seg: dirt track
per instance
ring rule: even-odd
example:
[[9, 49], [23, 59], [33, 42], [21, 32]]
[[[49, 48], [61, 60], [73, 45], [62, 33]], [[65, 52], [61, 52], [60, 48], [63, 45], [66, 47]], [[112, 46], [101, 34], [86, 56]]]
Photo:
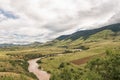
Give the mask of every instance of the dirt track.
[[36, 58], [38, 59], [33, 59], [28, 61], [29, 65], [28, 69], [30, 73], [31, 72], [34, 73], [37, 77], [39, 80], [49, 80], [50, 78], [50, 74], [49, 74], [46, 72], [39, 69], [38, 68], [39, 66], [36, 62], [41, 58]]

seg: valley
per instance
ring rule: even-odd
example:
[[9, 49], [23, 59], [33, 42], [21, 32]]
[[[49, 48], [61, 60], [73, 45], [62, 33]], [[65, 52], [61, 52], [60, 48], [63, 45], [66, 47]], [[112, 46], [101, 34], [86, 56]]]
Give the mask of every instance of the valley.
[[[120, 79], [119, 74], [120, 68], [119, 70], [120, 52], [120, 24], [118, 23], [119, 24], [114, 24], [102, 27], [97, 29], [81, 31], [76, 32], [70, 35], [64, 35], [59, 37], [52, 41], [42, 44], [33, 44], [24, 46], [4, 46], [0, 48], [0, 80], [39, 80], [89, 80], [118, 80]], [[116, 68], [112, 67], [116, 65]], [[106, 64], [107, 65], [109, 66], [107, 68]], [[111, 73], [110, 69], [111, 70], [113, 71]], [[97, 66], [99, 67], [94, 67]], [[91, 73], [92, 75], [89, 74]]]
[[49, 80], [50, 78], [50, 74], [49, 74], [46, 72], [39, 69], [38, 70], [39, 65], [37, 63], [38, 60], [40, 60], [40, 58], [36, 58], [38, 59], [33, 59], [28, 61], [29, 65], [28, 70], [30, 71], [28, 72], [33, 72], [39, 80]]

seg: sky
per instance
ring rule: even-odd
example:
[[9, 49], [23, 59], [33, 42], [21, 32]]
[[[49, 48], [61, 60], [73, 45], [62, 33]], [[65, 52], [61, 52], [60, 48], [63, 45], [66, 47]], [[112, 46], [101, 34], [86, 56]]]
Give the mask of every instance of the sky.
[[92, 29], [102, 27], [103, 25], [107, 25], [120, 22], [120, 0], [13, 0], [0, 0], [0, 44], [5, 43], [24, 44], [33, 42], [37, 41], [38, 42], [44, 42], [52, 40], [56, 38], [61, 35], [65, 35], [70, 34], [79, 30], [81, 30]]

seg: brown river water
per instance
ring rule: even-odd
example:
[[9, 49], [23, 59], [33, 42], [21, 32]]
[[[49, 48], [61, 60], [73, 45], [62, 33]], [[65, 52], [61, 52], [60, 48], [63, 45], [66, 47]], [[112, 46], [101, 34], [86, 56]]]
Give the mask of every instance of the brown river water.
[[37, 63], [38, 60], [40, 60], [40, 58], [35, 58], [37, 59], [33, 59], [28, 61], [29, 65], [28, 69], [30, 73], [31, 71], [35, 76], [36, 74], [36, 77], [40, 80], [49, 80], [50, 78], [50, 74], [49, 74], [46, 72], [42, 70], [38, 69], [39, 65]]

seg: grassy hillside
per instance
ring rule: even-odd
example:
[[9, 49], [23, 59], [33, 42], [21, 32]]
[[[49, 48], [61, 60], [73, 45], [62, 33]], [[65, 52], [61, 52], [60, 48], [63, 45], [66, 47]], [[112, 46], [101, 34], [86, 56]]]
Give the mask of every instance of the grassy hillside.
[[[1, 47], [0, 50], [0, 79], [4, 80], [22, 80], [20, 79], [27, 80], [37, 80], [36, 76], [33, 74], [28, 72], [28, 65], [27, 61], [30, 59], [32, 59], [45, 56], [45, 58], [37, 62], [41, 65], [40, 66], [39, 68], [41, 68], [49, 73], [51, 73], [51, 80], [68, 80], [69, 76], [70, 78], [70, 80], [76, 80], [79, 78], [80, 79], [81, 77], [85, 79], [86, 80], [100, 80], [98, 79], [86, 79], [85, 76], [88, 77], [90, 77], [88, 75], [80, 76], [82, 74], [87, 63], [88, 62], [94, 58], [98, 57], [103, 58], [106, 56], [106, 50], [118, 50], [118, 55], [120, 55], [119, 53], [120, 51], [120, 24], [115, 24], [111, 25], [96, 29], [92, 30], [79, 31], [70, 35], [62, 36], [50, 42], [43, 44], [36, 42], [32, 44], [28, 45], [20, 46], [14, 46], [10, 47], [10, 46]], [[64, 74], [65, 72], [66, 76], [61, 76], [65, 79], [61, 78], [60, 77], [63, 72]], [[76, 79], [74, 78], [78, 76], [79, 77]], [[78, 64], [76, 66], [76, 60]], [[69, 74], [70, 72], [75, 74]], [[68, 77], [67, 78], [67, 79], [64, 78]]]
[[[68, 40], [69, 39], [73, 41], [74, 40], [81, 38], [85, 40], [89, 38], [91, 36], [96, 34], [100, 32], [102, 33], [103, 30], [103, 34], [106, 35], [107, 35], [106, 38], [108, 35], [115, 36], [117, 36], [117, 32], [118, 34], [120, 31], [120, 24], [118, 23], [119, 24], [114, 24], [102, 27], [97, 29], [87, 30], [79, 31], [74, 33], [70, 35], [64, 35], [57, 38], [57, 40]], [[105, 33], [104, 30], [108, 30], [112, 32], [108, 32], [108, 34]], [[104, 36], [102, 37], [101, 38], [106, 37], [105, 36]]]
[[[30, 59], [32, 59], [40, 57], [47, 55], [51, 56], [53, 56], [49, 54], [57, 54], [62, 53], [66, 50], [65, 49], [56, 47], [47, 47], [49, 46], [44, 47], [40, 47], [41, 45], [33, 47], [29, 46], [20, 46], [8, 47], [6, 48], [4, 47], [0, 49], [0, 76], [1, 76], [0, 80], [20, 80], [22, 79], [20, 78], [25, 78], [21, 80], [36, 80], [37, 80], [36, 76], [33, 74], [28, 72], [28, 62], [26, 62]], [[9, 75], [6, 74], [10, 73], [9, 74]], [[8, 76], [11, 75], [13, 76]]]
[[107, 40], [111, 39], [109, 40], [119, 41], [120, 39], [120, 24], [112, 24], [114, 25], [110, 25], [102, 27], [97, 29], [89, 30], [85, 30], [76, 32], [70, 35], [64, 35], [57, 38], [52, 42], [48, 44], [51, 45], [49, 44], [56, 46], [60, 46], [67, 47], [71, 45], [71, 46], [78, 45], [85, 42], [98, 42], [103, 40]]
[[[86, 63], [87, 62], [96, 57], [104, 57], [106, 53], [106, 50], [118, 49], [118, 53], [120, 50], [120, 24], [115, 24], [107, 26], [98, 29], [81, 31], [74, 33], [70, 35], [62, 36], [58, 38], [52, 42], [46, 44], [47, 46], [51, 45], [55, 47], [64, 48], [68, 51], [64, 52], [65, 53], [59, 56], [56, 56], [43, 59], [40, 62], [40, 69], [41, 67], [45, 70], [52, 74], [52, 75], [61, 73], [61, 69], [62, 68], [58, 68], [62, 65], [63, 68], [62, 69], [65, 69], [66, 67], [71, 69], [71, 68], [76, 70], [81, 71], [81, 67], [82, 69]], [[86, 62], [81, 65], [76, 65], [70, 62], [78, 61], [77, 62], [78, 64], [82, 62], [80, 61], [85, 59], [88, 58]], [[53, 76], [52, 79], [50, 80], [58, 79], [57, 77], [58, 76]], [[60, 77], [59, 80], [67, 80], [65, 79], [60, 79]], [[102, 54], [102, 56], [99, 56], [99, 54]], [[78, 80], [76, 79], [70, 79], [73, 80]], [[54, 77], [56, 78], [54, 79], [53, 78]], [[92, 56], [94, 57], [89, 57]], [[79, 74], [81, 74], [80, 72]], [[71, 73], [70, 75], [72, 75]]]

